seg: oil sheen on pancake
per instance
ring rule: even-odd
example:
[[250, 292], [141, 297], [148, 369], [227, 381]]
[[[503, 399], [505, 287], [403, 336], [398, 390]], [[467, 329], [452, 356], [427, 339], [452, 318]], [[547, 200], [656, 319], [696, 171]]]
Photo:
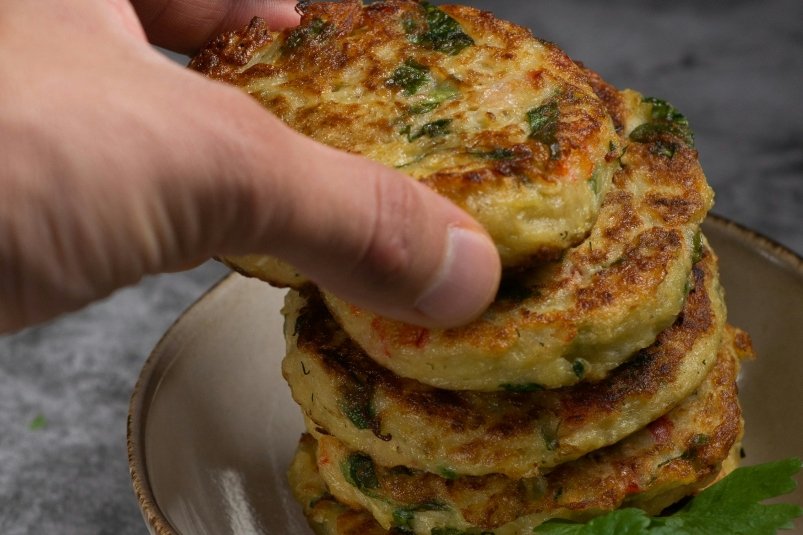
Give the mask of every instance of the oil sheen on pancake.
[[483, 316], [465, 327], [447, 330], [427, 329], [383, 318], [327, 294], [327, 303], [340, 324], [378, 363], [400, 375], [440, 388], [463, 390], [523, 389], [531, 385], [553, 388], [601, 378], [640, 349], [649, 346], [680, 312], [694, 259], [700, 252], [699, 225], [712, 204], [712, 193], [701, 170], [685, 119], [670, 105], [629, 91], [617, 92], [597, 79], [595, 84], [629, 140], [592, 232], [584, 242], [568, 251], [559, 262], [526, 270], [519, 277], [508, 273], [497, 298]]
[[[728, 328], [713, 369], [693, 393], [670, 412], [618, 443], [561, 466], [540, 477], [516, 480], [497, 475], [478, 477], [444, 477], [399, 467], [384, 468], [363, 453], [350, 449], [332, 436], [320, 435], [318, 445], [309, 437], [303, 437], [299, 454], [291, 469], [291, 484], [311, 522], [322, 533], [342, 535], [353, 534], [345, 526], [359, 525], [368, 533], [385, 533], [394, 527], [403, 533], [430, 534], [439, 529], [446, 533], [492, 533], [496, 535], [514, 535], [531, 532], [532, 528], [551, 518], [585, 521], [596, 515], [621, 507], [639, 507], [654, 515], [687, 494], [693, 493], [722, 475], [723, 466], [733, 469], [732, 454], [741, 436], [742, 424], [735, 382], [741, 358], [750, 354], [749, 339], [736, 329]], [[363, 511], [346, 513], [342, 504]], [[339, 519], [342, 514], [350, 515], [351, 522], [343, 523]], [[321, 480], [316, 481], [313, 451]]]
[[[255, 18], [247, 28], [219, 36], [194, 58], [190, 68], [242, 88], [294, 129], [330, 146], [359, 154], [400, 170], [456, 202], [478, 220], [495, 240], [504, 265], [511, 266], [552, 259], [587, 237], [612, 178], [621, 148], [612, 120], [581, 69], [555, 46], [533, 37], [529, 31], [471, 7], [435, 6], [410, 0], [389, 0], [364, 5], [356, 0], [307, 4], [299, 27], [281, 32], [270, 32], [265, 22]], [[226, 258], [227, 262], [249, 272], [249, 258]]]
[[312, 286], [301, 293], [289, 291], [284, 310], [288, 352], [282, 366], [294, 398], [313, 425], [339, 438], [351, 448], [366, 453], [382, 466], [401, 465], [438, 474], [468, 475], [503, 474], [515, 478], [535, 476], [548, 469], [620, 440], [670, 410], [697, 387], [713, 364], [720, 343], [725, 317], [715, 255], [705, 246], [701, 260], [695, 265], [686, 305], [674, 324], [660, 334], [656, 341], [603, 379], [554, 390], [528, 388], [517, 391], [487, 392], [442, 390], [400, 377], [376, 364], [336, 323]]

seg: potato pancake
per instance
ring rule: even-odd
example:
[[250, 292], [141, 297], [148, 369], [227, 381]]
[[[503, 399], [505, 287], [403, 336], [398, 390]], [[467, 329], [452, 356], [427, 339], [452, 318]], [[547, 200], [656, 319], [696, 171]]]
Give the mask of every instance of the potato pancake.
[[[712, 370], [695, 392], [667, 414], [618, 443], [561, 466], [540, 477], [516, 480], [499, 475], [447, 478], [402, 467], [383, 468], [365, 454], [348, 448], [332, 436], [320, 435], [315, 462], [327, 490], [314, 498], [333, 499], [351, 507], [370, 511], [384, 530], [396, 528], [405, 533], [429, 535], [439, 529], [446, 533], [488, 533], [491, 529], [495, 535], [512, 535], [531, 532], [533, 528], [551, 517], [583, 521], [616, 508], [632, 506], [644, 508], [650, 514], [656, 514], [675, 501], [709, 484], [719, 476], [724, 462], [732, 469], [731, 454], [742, 434], [742, 420], [737, 398], [736, 380], [740, 360], [750, 349], [743, 333], [729, 327]], [[301, 500], [314, 524], [315, 503], [301, 495]], [[291, 471], [314, 471], [307, 461], [295, 465]], [[306, 438], [302, 440], [302, 449], [309, 449], [315, 444]], [[330, 529], [327, 533], [352, 533]], [[366, 522], [365, 529], [376, 529]]]
[[288, 353], [283, 362], [283, 373], [290, 386], [294, 398], [315, 427], [325, 429], [356, 450], [365, 452], [383, 466], [403, 465], [413, 469], [444, 474], [467, 475], [504, 474], [514, 478], [535, 476], [544, 470], [616, 442], [670, 410], [697, 387], [712, 366], [720, 343], [725, 317], [715, 255], [706, 247], [693, 272], [693, 282], [683, 310], [674, 324], [659, 335], [657, 341], [601, 380], [548, 391], [531, 385], [498, 392], [452, 391], [439, 389], [397, 376], [370, 359], [343, 331], [324, 306], [315, 287], [288, 293], [284, 309]]
[[212, 78], [237, 85], [296, 130], [333, 147], [359, 154], [400, 170], [456, 202], [485, 226], [497, 245], [504, 265], [509, 266], [556, 258], [565, 249], [582, 241], [591, 229], [616, 167], [620, 144], [612, 120], [586, 80], [585, 73], [555, 46], [533, 37], [530, 31], [473, 8], [460, 6], [436, 6], [412, 0], [390, 0], [363, 5], [359, 0], [305, 4], [299, 27], [271, 33], [263, 20], [255, 18], [247, 28], [219, 36], [194, 58], [190, 67]]
[[327, 294], [327, 303], [340, 324], [378, 363], [399, 374], [442, 389], [490, 391], [533, 384], [553, 388], [601, 378], [640, 349], [649, 346], [663, 329], [670, 326], [681, 309], [692, 265], [701, 248], [699, 226], [711, 206], [713, 194], [700, 167], [696, 151], [689, 144], [691, 134], [682, 116], [667, 103], [629, 91], [618, 92], [598, 79], [595, 84], [630, 140], [590, 236], [581, 244], [567, 251], [559, 262], [504, 276], [498, 297], [482, 317], [467, 326], [446, 330], [427, 329], [380, 317]]

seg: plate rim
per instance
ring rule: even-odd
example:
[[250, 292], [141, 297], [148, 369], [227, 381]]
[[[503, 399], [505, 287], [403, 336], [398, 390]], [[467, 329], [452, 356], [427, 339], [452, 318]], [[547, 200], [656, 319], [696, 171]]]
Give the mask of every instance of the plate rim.
[[[238, 273], [233, 272], [225, 275], [199, 297], [176, 318], [151, 351], [143, 365], [131, 394], [127, 419], [126, 445], [131, 483], [141, 512], [149, 530], [155, 535], [180, 535], [157, 504], [148, 476], [145, 449], [145, 432], [149, 407], [159, 383], [153, 381], [157, 373], [169, 367], [172, 359], [166, 362], [162, 360], [166, 353], [162, 350], [173, 337], [179, 325], [197, 308], [207, 302], [209, 296], [221, 291], [235, 280], [241, 277]], [[780, 243], [739, 223], [711, 212], [705, 222], [746, 241], [769, 254], [770, 259], [776, 259], [803, 277], [803, 257]]]
[[181, 535], [172, 525], [157, 504], [148, 476], [145, 448], [145, 433], [148, 410], [159, 383], [153, 381], [157, 372], [169, 367], [172, 360], [166, 363], [161, 361], [166, 353], [162, 350], [173, 337], [176, 330], [186, 317], [205, 302], [209, 296], [215, 293], [235, 279], [238, 273], [232, 272], [223, 276], [180, 313], [159, 339], [142, 366], [130, 397], [126, 428], [126, 446], [131, 483], [142, 515], [150, 531], [155, 535]]

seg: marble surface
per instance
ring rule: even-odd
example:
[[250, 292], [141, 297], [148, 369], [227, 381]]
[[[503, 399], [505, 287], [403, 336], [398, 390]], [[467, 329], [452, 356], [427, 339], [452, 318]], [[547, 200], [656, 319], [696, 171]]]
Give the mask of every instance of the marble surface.
[[[703, 166], [718, 195], [714, 211], [763, 233], [803, 254], [803, 4], [798, 0], [733, 0], [729, 3], [682, 0], [667, 2], [636, 0], [544, 0], [537, 2], [498, 0], [469, 2], [532, 28], [536, 34], [553, 41], [614, 83], [668, 99], [688, 116], [696, 133]], [[129, 484], [125, 447], [127, 401], [140, 368], [154, 344], [180, 312], [226, 271], [219, 265], [209, 263], [191, 272], [150, 278], [84, 310], [15, 335], [0, 337], [0, 533], [15, 535], [34, 533], [85, 534], [147, 534]]]

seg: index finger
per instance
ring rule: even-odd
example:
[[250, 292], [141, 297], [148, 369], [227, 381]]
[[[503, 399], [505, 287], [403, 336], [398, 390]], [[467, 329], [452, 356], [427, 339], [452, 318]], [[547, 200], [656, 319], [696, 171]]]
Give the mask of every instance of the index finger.
[[295, 9], [297, 2], [293, 0], [133, 0], [132, 2], [151, 43], [177, 52], [190, 54], [196, 51], [212, 37], [224, 31], [242, 26], [255, 16], [263, 17], [272, 29], [283, 28], [298, 24], [299, 16]]

